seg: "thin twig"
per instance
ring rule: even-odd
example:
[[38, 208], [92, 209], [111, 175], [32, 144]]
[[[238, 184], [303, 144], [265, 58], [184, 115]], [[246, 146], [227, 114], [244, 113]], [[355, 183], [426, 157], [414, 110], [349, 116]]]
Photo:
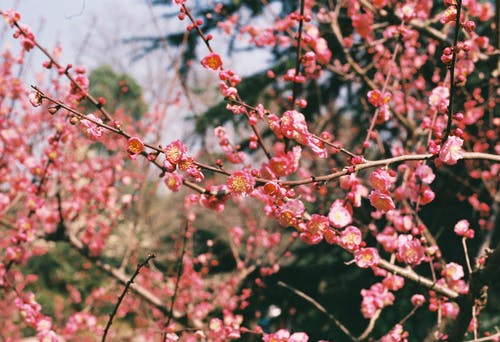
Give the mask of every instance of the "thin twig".
[[109, 319], [104, 330], [104, 332], [101, 341], [104, 342], [106, 339], [107, 335], [112, 323], [113, 319], [116, 314], [118, 309], [124, 298], [128, 290], [136, 277], [139, 273], [141, 268], [148, 264], [148, 263], [151, 259], [155, 258], [155, 254], [149, 254], [145, 261], [137, 265], [135, 272], [126, 284], [121, 294], [118, 298], [118, 300], [111, 313], [109, 316]]
[[[305, 2], [304, 0], [300, 0], [300, 5], [299, 22], [297, 40], [297, 47], [295, 65], [295, 77], [298, 77], [299, 75], [301, 60], [301, 52], [302, 34], [302, 30], [304, 18], [304, 12]], [[296, 101], [299, 84], [294, 80], [293, 84], [292, 103], [292, 109], [296, 108], [295, 107], [295, 101]]]
[[441, 145], [445, 143], [450, 133], [452, 124], [454, 105], [455, 96], [456, 88], [454, 79], [455, 75], [455, 68], [457, 57], [457, 46], [458, 38], [461, 26], [460, 19], [462, 4], [462, 0], [458, 0], [456, 5], [457, 11], [455, 24], [455, 28], [452, 52], [452, 60], [450, 66], [450, 90], [448, 112], [448, 117], [447, 126], [445, 132], [441, 141]]
[[[173, 317], [173, 311], [176, 298], [179, 286], [180, 279], [182, 275], [183, 271], [183, 261], [186, 249], [188, 238], [188, 233], [189, 225], [187, 221], [186, 223], [183, 235], [183, 242], [181, 254], [179, 258], [176, 280], [175, 285], [174, 292], [172, 296], [170, 306], [167, 315], [167, 320], [164, 325], [167, 329]], [[165, 331], [163, 335], [163, 340], [166, 341], [167, 335]]]
[[311, 297], [303, 292], [287, 284], [282, 281], [278, 281], [276, 285], [286, 288], [292, 292], [296, 295], [302, 298], [311, 304], [324, 314], [337, 325], [337, 327], [353, 341], [357, 341], [357, 338], [351, 334], [349, 330], [338, 320], [330, 313], [321, 304]]

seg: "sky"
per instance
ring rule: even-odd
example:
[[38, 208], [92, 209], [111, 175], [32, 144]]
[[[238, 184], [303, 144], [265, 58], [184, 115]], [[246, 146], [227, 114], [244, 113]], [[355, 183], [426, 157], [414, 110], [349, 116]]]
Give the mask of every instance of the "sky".
[[[161, 49], [136, 62], [131, 61], [131, 56], [139, 47], [135, 44], [124, 44], [123, 39], [139, 36], [150, 35], [157, 36], [172, 30], [179, 31], [184, 30], [187, 23], [174, 18], [167, 20], [161, 18], [162, 14], [173, 10], [163, 6], [150, 7], [148, 0], [0, 0], [0, 10], [14, 9], [21, 14], [21, 22], [30, 26], [38, 41], [51, 52], [56, 45], [62, 46], [61, 64], [83, 65], [89, 70], [103, 64], [111, 65], [116, 72], [132, 75], [143, 88], [148, 103], [156, 103], [168, 101], [167, 97], [172, 96], [172, 57], [176, 54], [175, 48]], [[199, 89], [207, 93], [199, 100], [195, 100], [195, 113], [177, 110], [166, 118], [170, 132], [165, 133], [167, 139], [182, 139], [181, 133], [189, 131], [188, 124], [178, 119], [187, 115], [200, 114], [209, 107], [205, 100], [217, 101], [217, 94], [214, 89], [218, 84], [217, 75], [211, 71], [201, 70], [194, 83], [206, 85]], [[230, 58], [224, 54], [224, 35], [216, 34], [212, 45], [223, 57], [225, 66], [236, 71], [241, 76], [263, 68], [264, 62], [268, 55], [261, 52], [251, 55], [246, 52], [242, 55], [235, 54]], [[23, 80], [28, 84], [38, 84], [37, 79], [44, 70], [40, 65], [47, 59], [35, 48], [28, 56], [30, 67], [23, 73]], [[0, 22], [0, 49], [8, 47], [14, 50], [19, 47], [19, 42], [13, 39], [6, 24]], [[208, 52], [201, 42], [196, 50], [201, 57]], [[7, 30], [7, 34], [1, 35], [3, 30]]]

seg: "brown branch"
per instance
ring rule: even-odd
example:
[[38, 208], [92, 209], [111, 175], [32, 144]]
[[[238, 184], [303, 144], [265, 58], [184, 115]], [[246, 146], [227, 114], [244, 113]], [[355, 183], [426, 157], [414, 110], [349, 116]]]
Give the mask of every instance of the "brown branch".
[[418, 274], [412, 269], [408, 268], [404, 268], [393, 264], [381, 258], [377, 266], [382, 268], [395, 274], [403, 276], [405, 278], [436, 292], [437, 293], [451, 299], [455, 299], [459, 297], [459, 294], [455, 291], [445, 286], [438, 284], [431, 280]]
[[[183, 271], [183, 261], [186, 249], [188, 238], [188, 232], [189, 226], [188, 222], [186, 222], [183, 234], [183, 243], [181, 253], [179, 257], [178, 267], [176, 279], [175, 284], [174, 292], [171, 298], [171, 302], [167, 316], [167, 320], [164, 325], [164, 327], [168, 327], [172, 319], [173, 315], [173, 311], [179, 285], [180, 279], [182, 275]], [[164, 335], [164, 341], [166, 341], [166, 332]]]
[[[69, 71], [70, 67], [68, 66], [64, 67], [41, 45], [34, 38], [30, 40], [32, 40], [35, 45], [45, 56], [49, 58], [50, 63], [55, 66], [59, 69], [64, 71], [64, 75], [69, 79], [71, 83], [81, 91], [84, 95], [104, 116], [108, 121], [112, 121], [112, 117], [102, 106], [99, 101], [98, 101], [77, 83], [74, 78], [70, 75]], [[26, 34], [18, 23], [19, 22], [14, 22], [14, 24], [19, 31], [22, 35], [26, 36]]]
[[[297, 47], [295, 65], [295, 77], [298, 77], [299, 75], [301, 60], [301, 52], [302, 34], [302, 30], [304, 18], [304, 14], [305, 0], [300, 0], [300, 6], [299, 21], [297, 41]], [[295, 107], [295, 103], [299, 86], [298, 82], [294, 80], [293, 84], [292, 97], [292, 109], [296, 108]]]
[[494, 251], [490, 253], [487, 257], [484, 267], [475, 270], [471, 275], [469, 282], [469, 290], [467, 294], [461, 296], [456, 300], [460, 308], [459, 313], [455, 320], [452, 320], [446, 328], [449, 337], [449, 341], [462, 341], [472, 317], [472, 309], [475, 304], [487, 290], [489, 286], [493, 284], [493, 280], [500, 274], [500, 243], [498, 243]]
[[133, 283], [135, 279], [139, 273], [141, 268], [148, 264], [151, 259], [155, 258], [155, 254], [149, 254], [145, 261], [138, 264], [134, 273], [125, 285], [125, 287], [119, 297], [117, 302], [109, 316], [109, 319], [106, 325], [101, 341], [104, 342], [106, 339], [107, 335], [112, 323], [114, 317], [128, 290]]
[[[68, 241], [72, 247], [76, 249], [81, 255], [87, 258], [95, 264], [99, 268], [123, 284], [126, 285], [131, 277], [103, 261], [93, 257], [89, 254], [87, 249], [83, 242], [73, 235], [69, 233]], [[168, 314], [168, 310], [164, 303], [164, 301], [142, 286], [135, 284], [130, 284], [129, 288], [135, 293], [164, 314]]]
[[461, 27], [460, 19], [462, 6], [462, 0], [457, 0], [456, 9], [457, 7], [457, 12], [456, 16], [454, 37], [452, 49], [452, 60], [450, 66], [450, 94], [448, 110], [448, 117], [446, 129], [442, 139], [441, 144], [445, 143], [450, 133], [452, 124], [453, 116], [454, 105], [456, 89], [455, 82], [455, 67], [457, 59], [457, 46], [458, 38]]

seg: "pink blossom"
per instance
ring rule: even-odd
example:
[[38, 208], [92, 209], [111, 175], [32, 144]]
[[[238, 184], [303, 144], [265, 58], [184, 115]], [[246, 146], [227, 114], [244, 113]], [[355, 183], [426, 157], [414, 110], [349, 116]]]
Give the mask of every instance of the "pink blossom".
[[96, 140], [101, 137], [103, 133], [103, 129], [99, 125], [99, 124], [103, 124], [102, 120], [94, 115], [95, 114], [88, 114], [85, 118], [80, 121], [81, 125], [84, 126], [84, 131], [89, 138], [95, 140]]
[[166, 146], [164, 150], [165, 156], [167, 161], [174, 165], [180, 162], [183, 158], [186, 152], [187, 152], [187, 148], [180, 140], [176, 140]]
[[308, 338], [307, 334], [300, 332], [301, 333], [296, 333], [290, 334], [290, 332], [284, 329], [281, 329], [276, 332], [271, 334], [264, 334], [263, 337], [263, 341], [266, 342], [307, 342]]
[[443, 111], [446, 110], [449, 104], [449, 95], [450, 97], [449, 88], [447, 87], [441, 86], [437, 86], [437, 87], [433, 89], [430, 96], [428, 101], [430, 106], [439, 110], [439, 111]]
[[400, 289], [404, 286], [405, 282], [404, 278], [400, 276], [392, 274], [388, 274], [383, 280], [382, 282], [385, 287], [392, 291], [396, 291]]
[[255, 180], [253, 176], [249, 172], [245, 171], [235, 171], [227, 178], [226, 184], [229, 189], [233, 194], [238, 195], [247, 195], [251, 193], [255, 185]]
[[312, 214], [310, 219], [305, 226], [306, 230], [302, 232], [301, 236], [300, 236], [302, 240], [308, 243], [314, 244], [318, 243], [323, 239], [323, 235], [325, 231], [329, 229], [329, 221], [327, 217], [322, 215], [316, 214]]
[[294, 226], [298, 223], [298, 219], [301, 218], [305, 211], [305, 207], [302, 201], [297, 199], [290, 199], [279, 209], [278, 214], [278, 220], [281, 226], [285, 227]]
[[446, 264], [444, 268], [441, 273], [443, 277], [444, 277], [449, 281], [457, 281], [462, 278], [463, 278], [464, 274], [464, 272], [462, 266], [453, 262]]
[[216, 70], [220, 69], [222, 66], [222, 60], [220, 56], [216, 53], [210, 53], [210, 54], [204, 57], [201, 62], [202, 66], [209, 69]]
[[454, 227], [454, 232], [459, 236], [465, 237], [468, 238], [474, 238], [474, 230], [469, 228], [470, 225], [468, 221], [464, 219], [457, 222]]
[[434, 181], [435, 177], [435, 175], [433, 172], [432, 168], [427, 165], [423, 164], [421, 164], [416, 168], [415, 173], [417, 177], [419, 177], [422, 182], [426, 184], [430, 184]]
[[175, 173], [167, 173], [165, 177], [164, 181], [167, 187], [172, 191], [177, 192], [181, 187], [183, 183], [183, 177], [181, 174]]
[[339, 242], [340, 246], [348, 250], [353, 251], [358, 249], [362, 241], [361, 231], [356, 227], [351, 225], [347, 227], [342, 231], [340, 235]]
[[144, 149], [144, 144], [142, 140], [140, 138], [136, 137], [132, 137], [128, 139], [128, 149], [127, 149], [130, 154], [135, 155], [140, 154]]
[[19, 13], [13, 10], [4, 10], [6, 11], [2, 11], [1, 13], [4, 18], [4, 20], [8, 23], [10, 27], [14, 27], [14, 24], [18, 21], [19, 21], [21, 17]]
[[352, 222], [352, 216], [351, 212], [347, 209], [342, 200], [336, 200], [331, 206], [329, 211], [328, 218], [331, 224], [336, 228], [341, 228], [346, 226]]
[[362, 298], [361, 309], [362, 313], [365, 318], [370, 318], [374, 316], [377, 310], [393, 304], [394, 300], [394, 296], [383, 284], [379, 283], [375, 283], [368, 289], [362, 289], [361, 292]]
[[391, 177], [389, 173], [386, 169], [380, 168], [371, 173], [369, 177], [369, 179], [370, 183], [375, 190], [384, 191], [388, 191], [393, 181], [393, 177]]
[[407, 342], [408, 340], [407, 338], [409, 334], [406, 332], [401, 324], [396, 324], [392, 330], [387, 334], [381, 338], [381, 342]]
[[462, 147], [463, 143], [463, 139], [455, 136], [449, 136], [448, 138], [441, 148], [439, 155], [439, 159], [446, 164], [453, 165], [457, 163], [457, 161], [463, 158], [463, 152]]
[[394, 203], [392, 199], [389, 195], [378, 190], [375, 190], [370, 192], [369, 197], [370, 202], [372, 206], [373, 206], [378, 210], [384, 212], [395, 209], [395, 207]]
[[368, 100], [372, 105], [376, 107], [380, 107], [388, 104], [390, 101], [392, 97], [391, 93], [387, 92], [382, 93], [380, 90], [376, 89], [368, 92], [367, 97], [368, 95]]
[[378, 264], [379, 260], [379, 256], [378, 251], [374, 248], [370, 247], [368, 248], [364, 248], [360, 249], [354, 254], [356, 265], [361, 268], [366, 268], [370, 267], [375, 266]]
[[453, 319], [458, 315], [459, 309], [458, 305], [455, 303], [450, 302], [446, 302], [441, 305], [441, 308], [443, 317], [445, 317]]
[[419, 294], [416, 294], [411, 297], [411, 303], [415, 306], [420, 306], [424, 304], [425, 302], [425, 297], [423, 295]]
[[399, 260], [404, 262], [410, 265], [418, 265], [424, 260], [425, 252], [424, 248], [421, 244], [419, 240], [415, 239], [412, 235], [400, 235], [398, 238], [398, 250], [396, 255]]
[[299, 143], [303, 145], [307, 144], [310, 134], [308, 131], [307, 124], [305, 118], [303, 114], [296, 111], [286, 111], [282, 116], [280, 120], [280, 131], [282, 135], [290, 139], [294, 139]]

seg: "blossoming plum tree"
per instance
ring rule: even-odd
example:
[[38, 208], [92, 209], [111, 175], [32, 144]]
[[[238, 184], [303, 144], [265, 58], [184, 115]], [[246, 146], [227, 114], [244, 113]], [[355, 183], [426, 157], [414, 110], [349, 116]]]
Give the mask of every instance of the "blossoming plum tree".
[[[241, 338], [269, 341], [304, 341], [316, 339], [404, 341], [417, 339], [461, 341], [467, 333], [475, 339], [499, 339], [490, 318], [499, 313], [484, 300], [499, 297], [500, 250], [498, 228], [500, 151], [498, 106], [500, 63], [497, 30], [499, 11], [491, 3], [474, 0], [416, 1], [298, 1], [282, 16], [275, 15], [272, 4], [263, 1], [258, 8], [273, 18], [268, 26], [243, 24], [232, 3], [219, 2], [206, 11], [190, 7], [189, 1], [174, 0], [180, 24], [185, 23], [186, 35], [203, 43], [205, 51], [198, 59], [203, 72], [216, 74], [225, 109], [239, 121], [240, 141], [224, 125], [213, 128], [219, 153], [197, 153], [181, 140], [162, 142], [163, 112], [152, 110], [136, 122], [120, 110], [110, 114], [90, 92], [86, 68], [63, 63], [38, 41], [19, 13], [3, 8], [0, 13], [21, 45], [19, 54], [4, 50], [0, 72], [0, 267], [1, 335], [6, 341], [32, 334], [45, 341], [74, 340], [98, 336], [124, 338], [115, 327], [126, 319], [130, 334], [153, 340], [222, 341]], [[340, 316], [345, 308], [336, 308], [326, 300], [322, 303], [279, 278], [287, 267], [301, 264], [299, 253], [305, 246], [314, 257], [306, 268], [313, 269], [322, 257], [331, 257], [358, 276], [359, 312], [368, 322], [363, 328]], [[265, 71], [269, 85], [253, 92], [268, 92], [253, 103], [239, 92], [245, 81], [210, 43], [214, 39], [235, 32], [256, 48], [273, 48], [289, 58], [288, 67]], [[72, 280], [63, 283], [65, 299], [46, 310], [38, 298], [43, 274], [27, 266], [63, 245], [85, 259]], [[139, 202], [151, 196], [150, 185], [184, 193], [171, 209], [182, 219], [179, 229], [164, 240], [136, 223], [151, 213], [141, 212]], [[254, 308], [266, 292], [278, 289], [308, 304], [329, 320], [323, 326], [301, 325], [299, 318], [268, 324], [273, 315]], [[44, 53], [46, 79], [32, 85], [23, 84], [15, 73], [33, 48]], [[204, 211], [215, 211], [224, 233], [203, 238]], [[97, 268], [114, 281], [81, 290]], [[465, 209], [457, 209], [444, 221], [434, 221], [432, 215], [460, 202]], [[344, 113], [335, 108], [355, 96], [358, 112]], [[230, 262], [214, 251], [220, 239], [227, 246]], [[321, 90], [331, 81], [340, 83], [334, 97]], [[91, 114], [81, 110], [84, 98], [96, 107]], [[302, 307], [288, 308], [288, 315], [300, 318]], [[237, 212], [238, 224], [224, 215]], [[97, 142], [105, 146], [106, 153], [93, 148]], [[206, 22], [214, 20], [218, 29], [212, 31]], [[163, 181], [153, 181], [149, 173], [156, 173]], [[348, 274], [339, 272], [338, 283]], [[133, 221], [131, 232], [123, 228]]]

